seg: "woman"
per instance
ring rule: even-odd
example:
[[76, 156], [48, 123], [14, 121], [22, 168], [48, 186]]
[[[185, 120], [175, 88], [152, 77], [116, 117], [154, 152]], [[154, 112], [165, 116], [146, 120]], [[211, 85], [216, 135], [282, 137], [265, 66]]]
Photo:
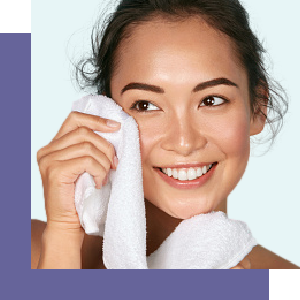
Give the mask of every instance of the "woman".
[[[147, 223], [147, 256], [154, 252], [183, 219], [187, 219], [197, 214], [218, 211], [227, 212], [227, 198], [244, 174], [250, 152], [250, 137], [259, 134], [267, 123], [273, 125], [266, 108], [276, 111], [276, 101], [283, 100], [269, 88], [270, 84], [261, 59], [263, 49], [249, 27], [246, 14], [238, 1], [162, 1], [122, 1], [107, 27], [98, 49], [98, 36], [96, 35], [94, 46], [94, 57], [90, 60], [95, 68], [94, 74], [84, 73], [84, 62], [81, 71], [87, 83], [97, 87], [98, 93], [109, 96], [137, 121], [139, 127]], [[86, 236], [80, 225], [74, 202], [75, 183], [79, 175], [86, 171], [92, 175], [98, 188], [105, 184], [109, 169], [117, 167], [114, 148], [93, 131], [112, 132], [120, 128], [120, 124], [112, 124], [99, 117], [77, 113], [71, 113], [53, 140], [38, 152], [37, 157], [45, 193], [47, 223], [32, 221], [32, 268], [105, 268], [102, 260], [102, 237]], [[296, 268], [298, 267], [258, 245], [236, 268]], [[191, 168], [196, 172], [201, 166], [203, 174], [200, 182], [193, 179], [186, 181], [187, 170]]]

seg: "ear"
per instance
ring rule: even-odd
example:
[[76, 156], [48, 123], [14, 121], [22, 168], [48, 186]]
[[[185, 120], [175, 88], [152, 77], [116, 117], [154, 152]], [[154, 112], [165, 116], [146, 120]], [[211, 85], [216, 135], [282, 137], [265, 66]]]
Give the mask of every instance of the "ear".
[[267, 108], [269, 96], [269, 92], [267, 87], [265, 85], [261, 85], [257, 94], [259, 98], [257, 104], [251, 117], [250, 130], [250, 136], [260, 134], [264, 127], [266, 122], [267, 114]]

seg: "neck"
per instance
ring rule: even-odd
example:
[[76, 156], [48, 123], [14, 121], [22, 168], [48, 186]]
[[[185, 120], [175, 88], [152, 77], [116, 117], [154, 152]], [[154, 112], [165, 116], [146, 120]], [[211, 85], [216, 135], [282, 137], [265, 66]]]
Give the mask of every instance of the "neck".
[[[183, 219], [178, 219], [171, 216], [154, 205], [145, 198], [146, 219], [147, 229], [147, 248], [146, 255], [149, 256], [153, 252], [158, 249], [164, 240], [172, 233], [182, 220]], [[227, 198], [222, 201], [220, 205], [215, 208], [214, 211], [221, 211], [227, 214]]]

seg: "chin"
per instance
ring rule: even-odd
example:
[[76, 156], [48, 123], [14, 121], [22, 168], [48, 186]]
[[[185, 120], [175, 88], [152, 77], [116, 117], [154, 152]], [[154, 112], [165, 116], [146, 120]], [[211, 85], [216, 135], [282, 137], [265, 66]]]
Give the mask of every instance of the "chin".
[[208, 213], [213, 211], [213, 209], [206, 209], [208, 210], [193, 211], [188, 210], [184, 211], [174, 211], [169, 213], [169, 215], [177, 219], [181, 219], [184, 220], [189, 219], [195, 216], [195, 215]]
[[195, 205], [195, 203], [181, 202], [183, 201], [178, 200], [177, 202], [173, 202], [168, 205], [164, 206], [161, 205], [157, 207], [162, 210], [174, 218], [183, 220], [192, 218], [194, 216], [199, 214], [203, 214], [211, 212], [216, 208], [216, 205], [206, 204], [199, 205]]

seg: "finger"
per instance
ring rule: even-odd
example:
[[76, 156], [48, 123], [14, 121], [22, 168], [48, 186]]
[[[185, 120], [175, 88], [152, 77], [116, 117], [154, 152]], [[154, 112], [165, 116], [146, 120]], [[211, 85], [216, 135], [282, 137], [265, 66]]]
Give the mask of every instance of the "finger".
[[239, 264], [236, 266], [229, 269], [244, 269], [244, 267], [240, 264]]
[[251, 269], [251, 262], [248, 256], [246, 256], [243, 260], [238, 263], [238, 265], [230, 269]]
[[[86, 127], [90, 128], [95, 131], [108, 132], [112, 132], [117, 130], [121, 128], [121, 123], [113, 121], [114, 120], [105, 119], [98, 116], [72, 111], [67, 118], [63, 123], [60, 129], [56, 135], [55, 134], [54, 140], [57, 139], [71, 131], [76, 129], [80, 127]], [[115, 122], [116, 126], [117, 127], [112, 127], [108, 125], [113, 124], [114, 124]]]
[[38, 151], [37, 158], [39, 164], [40, 159], [45, 156], [52, 152], [64, 149], [69, 147], [72, 145], [87, 142], [92, 144], [106, 155], [110, 161], [112, 168], [115, 168], [114, 157], [116, 157], [116, 153], [113, 145], [104, 138], [97, 134], [92, 131], [94, 130], [84, 127], [80, 127], [70, 132], [58, 139], [51, 142], [46, 146], [42, 148]]
[[233, 269], [246, 269], [240, 265], [235, 266], [237, 267], [230, 268]]
[[85, 172], [89, 173], [93, 177], [96, 187], [100, 188], [105, 177], [107, 173], [105, 168], [96, 160], [90, 156], [85, 156], [83, 157], [79, 157], [67, 160], [60, 161], [56, 161], [51, 164], [48, 169], [48, 177], [51, 182], [55, 182], [58, 184], [62, 183], [67, 184], [75, 183], [79, 176]]
[[251, 262], [248, 256], [247, 256], [239, 263], [246, 269], [251, 269]]
[[92, 157], [96, 160], [97, 160], [100, 165], [103, 166], [107, 174], [109, 171], [111, 162], [110, 161], [105, 154], [97, 149], [93, 144], [88, 142], [83, 142], [85, 143], [75, 144], [70, 146], [64, 149], [55, 151], [50, 153], [42, 158], [40, 161], [43, 160], [42, 164], [44, 165], [44, 168], [46, 168], [54, 162], [52, 161], [60, 161], [73, 159], [79, 157], [91, 156]]

